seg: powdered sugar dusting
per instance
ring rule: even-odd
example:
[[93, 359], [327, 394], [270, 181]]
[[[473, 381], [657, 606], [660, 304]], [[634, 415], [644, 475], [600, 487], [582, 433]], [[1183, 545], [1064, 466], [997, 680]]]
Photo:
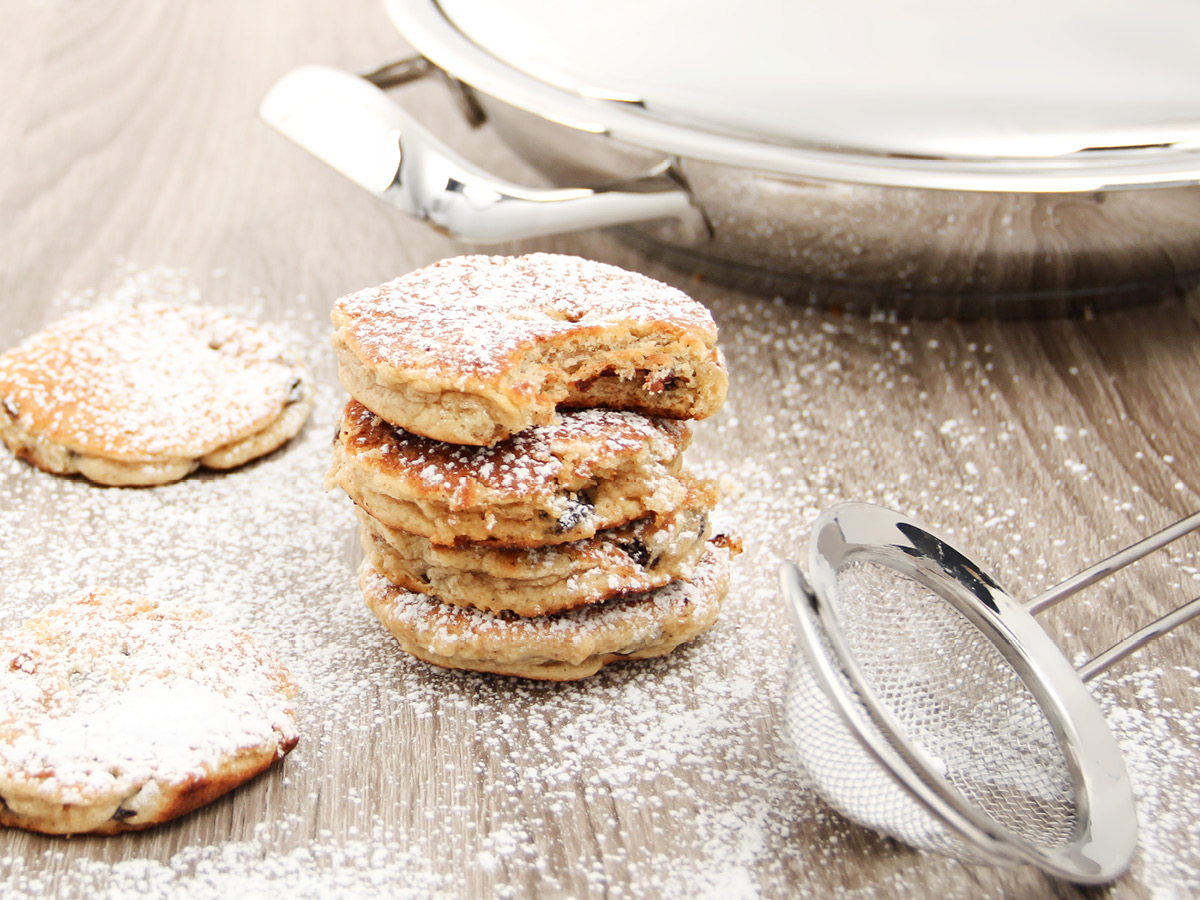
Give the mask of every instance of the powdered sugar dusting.
[[504, 371], [515, 355], [539, 343], [571, 334], [619, 324], [641, 330], [694, 331], [715, 341], [715, 328], [708, 310], [674, 287], [620, 268], [570, 256], [538, 253], [520, 257], [468, 256], [443, 260], [381, 286], [365, 289], [339, 300], [334, 311], [335, 324], [346, 323], [348, 334], [363, 355], [409, 371], [442, 375], [454, 383], [463, 373], [486, 378]]
[[75, 314], [53, 324], [0, 357], [0, 392], [9, 415], [30, 430], [71, 449], [116, 459], [151, 460], [163, 457], [196, 457], [257, 431], [278, 415], [299, 383], [300, 370], [283, 344], [256, 325], [198, 306], [132, 305], [107, 302]]
[[0, 641], [0, 771], [7, 803], [14, 805], [13, 792], [36, 795], [47, 803], [73, 805], [123, 800], [152, 782], [177, 787], [217, 772], [242, 751], [293, 743], [296, 737], [287, 673], [249, 639], [210, 616], [116, 592], [100, 591], [53, 605]]
[[[998, 872], [911, 852], [846, 823], [817, 800], [782, 740], [780, 701], [791, 641], [774, 580], [779, 560], [794, 557], [819, 511], [840, 499], [859, 499], [893, 505], [946, 532], [970, 530], [971, 548], [1015, 594], [1070, 572], [1071, 551], [1101, 557], [1105, 533], [1090, 547], [1027, 544], [1028, 523], [1051, 513], [1044, 498], [1014, 496], [994, 471], [998, 461], [1028, 454], [1026, 431], [964, 417], [933, 372], [985, 403], [1007, 401], [1006, 363], [986, 343], [947, 350], [960, 325], [899, 326], [732, 300], [718, 311], [733, 385], [725, 411], [697, 426], [689, 464], [727, 485], [714, 528], [736, 530], [744, 540], [721, 617], [710, 632], [665, 659], [626, 664], [572, 685], [537, 685], [433, 669], [407, 657], [364, 605], [354, 580], [360, 552], [346, 497], [322, 491], [331, 434], [345, 400], [327, 352], [325, 316], [292, 311], [276, 321], [299, 334], [319, 389], [309, 425], [291, 444], [251, 466], [148, 490], [115, 491], [41, 474], [0, 456], [0, 543], [7, 559], [0, 608], [14, 620], [73, 590], [104, 583], [201, 606], [263, 638], [289, 664], [300, 685], [300, 744], [276, 772], [190, 819], [196, 829], [84, 844], [0, 831], [0, 891], [19, 900], [55, 895], [110, 898], [327, 897], [773, 898], [790, 896], [995, 898], [1072, 892], [1028, 870]], [[1124, 749], [1139, 802], [1140, 852], [1115, 894], [1178, 900], [1197, 894], [1195, 759], [1200, 759], [1199, 691], [1193, 670], [1135, 661], [1094, 689]], [[1063, 441], [1046, 432], [1052, 452], [1103, 473], [1090, 444], [1073, 426]], [[915, 422], [894, 416], [894, 388], [925, 394], [927, 418]], [[1195, 554], [1181, 548], [1172, 558], [1177, 580], [1194, 589]], [[1071, 489], [1079, 478], [1053, 456], [1047, 476]], [[1130, 520], [1154, 511], [1113, 487], [1111, 509], [1131, 500]], [[187, 297], [186, 279], [154, 279], [155, 290]], [[914, 358], [936, 352], [942, 363], [915, 368]], [[1114, 637], [1097, 601], [1094, 622]], [[1156, 472], [1165, 464], [1148, 454], [1141, 466]], [[145, 273], [134, 272], [129, 291], [141, 291]]]
[[403, 630], [415, 643], [443, 657], [457, 657], [465, 651], [471, 659], [508, 661], [516, 651], [527, 655], [519, 658], [566, 659], [575, 664], [590, 656], [601, 653], [632, 652], [658, 639], [666, 629], [688, 620], [711, 620], [719, 610], [729, 553], [723, 548], [711, 548], [687, 580], [675, 581], [649, 593], [614, 599], [604, 603], [560, 612], [550, 616], [523, 617], [446, 604], [428, 595], [406, 591], [385, 580], [369, 563], [364, 563], [359, 581], [378, 615], [392, 628]]
[[690, 439], [690, 428], [686, 422], [653, 418], [635, 413], [595, 409], [563, 411], [551, 424], [534, 427], [488, 447], [455, 445], [420, 437], [389, 425], [353, 399], [343, 413], [344, 451], [348, 458], [368, 467], [381, 469], [402, 482], [404, 493], [427, 493], [436, 495], [452, 508], [500, 501], [508, 498], [552, 495], [560, 491], [563, 483], [585, 480], [643, 455], [660, 466], [672, 464]]

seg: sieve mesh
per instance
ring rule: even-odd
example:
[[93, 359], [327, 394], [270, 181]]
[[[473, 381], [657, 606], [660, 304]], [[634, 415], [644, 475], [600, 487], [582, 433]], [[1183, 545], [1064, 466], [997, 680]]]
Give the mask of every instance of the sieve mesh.
[[[942, 853], [969, 861], [987, 861], [933, 816], [899, 784], [886, 766], [881, 766], [857, 738], [823, 690], [803, 653], [797, 650], [791, 664], [784, 700], [785, 723], [798, 757], [819, 792], [832, 806], [849, 819], [913, 846]], [[843, 695], [857, 702], [858, 696], [844, 675], [839, 681]]]
[[[870, 689], [899, 724], [902, 732], [928, 756], [937, 770], [972, 806], [1034, 846], [1046, 848], [1063, 847], [1078, 839], [1083, 818], [1076, 804], [1077, 789], [1069, 758], [1041, 704], [1005, 656], [979, 627], [939, 594], [889, 566], [863, 561], [846, 565], [837, 572], [835, 609], [846, 641]], [[889, 832], [912, 843], [923, 828], [907, 820], [903, 828], [913, 832], [899, 835], [894, 824]]]

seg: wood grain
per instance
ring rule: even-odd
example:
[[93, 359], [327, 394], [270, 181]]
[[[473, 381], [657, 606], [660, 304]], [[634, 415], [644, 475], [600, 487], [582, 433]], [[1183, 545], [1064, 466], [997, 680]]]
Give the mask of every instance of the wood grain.
[[[294, 603], [298, 622], [327, 616], [330, 644], [298, 647], [303, 664], [325, 674], [337, 664], [331, 649], [360, 646], [337, 703], [318, 691], [296, 761], [173, 825], [145, 834], [63, 841], [15, 832], [0, 833], [0, 888], [8, 897], [98, 895], [141, 878], [146, 896], [308, 895], [513, 897], [800, 896], [1091, 896], [1031, 871], [970, 867], [907, 850], [841, 820], [817, 800], [790, 758], [779, 730], [780, 696], [790, 637], [772, 582], [779, 560], [796, 557], [819, 510], [846, 498], [880, 502], [929, 521], [985, 561], [1015, 596], [1025, 596], [1200, 506], [1200, 297], [1081, 318], [1006, 322], [906, 321], [849, 316], [739, 292], [688, 276], [602, 232], [492, 247], [494, 253], [544, 249], [588, 255], [679, 284], [712, 308], [733, 379], [728, 410], [696, 430], [694, 465], [728, 481], [727, 510], [746, 541], [725, 615], [711, 637], [663, 662], [605, 674], [587, 687], [515, 685], [503, 679], [463, 679], [404, 661], [350, 602], [357, 549], [347, 509], [326, 584], [300, 585], [283, 576], [264, 604]], [[306, 322], [319, 338], [333, 298], [467, 248], [401, 217], [274, 133], [256, 118], [257, 103], [275, 79], [297, 64], [320, 61], [363, 72], [407, 52], [374, 0], [171, 3], [16, 1], [0, 8], [6, 51], [0, 55], [0, 319], [5, 347], [93, 292], [103, 296], [148, 270], [182, 271], [203, 303], [256, 305], [267, 318]], [[1111, 898], [1188, 897], [1198, 889], [1197, 786], [1200, 628], [1189, 629], [1124, 664], [1097, 692], [1128, 740], [1132, 721], [1175, 755], [1165, 762], [1148, 747], [1133, 759], [1148, 837], [1131, 873], [1110, 889]], [[1198, 591], [1198, 538], [1192, 537], [1043, 619], [1070, 658], [1085, 656]], [[527, 169], [463, 123], [436, 84], [403, 89], [406, 102], [468, 153], [517, 176]], [[0, 599], [6, 622], [55, 597], [32, 596], [40, 539], [28, 536], [10, 548]], [[36, 529], [73, 520], [60, 491], [2, 469], [0, 491]], [[74, 580], [112, 563], [102, 534], [82, 533]], [[327, 502], [314, 480], [280, 515], [323, 515]], [[332, 360], [318, 355], [313, 367], [335, 397]], [[333, 408], [326, 405], [308, 430], [331, 432]], [[214, 552], [236, 554], [230, 537], [213, 535]], [[281, 558], [301, 560], [305, 547], [282, 547]]]

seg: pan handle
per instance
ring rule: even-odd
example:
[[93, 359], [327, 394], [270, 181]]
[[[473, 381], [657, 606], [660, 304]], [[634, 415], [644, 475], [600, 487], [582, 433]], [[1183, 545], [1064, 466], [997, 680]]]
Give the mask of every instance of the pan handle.
[[707, 222], [684, 187], [673, 177], [667, 164], [631, 182], [592, 188], [530, 188], [506, 181], [461, 158], [414, 120], [400, 136], [400, 163], [395, 179], [382, 196], [407, 214], [452, 237], [470, 242], [487, 243], [509, 241], [654, 220], [676, 220], [695, 242], [709, 237]]
[[597, 187], [539, 189], [522, 186], [503, 179], [462, 158], [367, 79], [324, 66], [305, 66], [286, 75], [270, 92], [259, 110], [268, 122], [344, 174], [413, 217], [454, 238], [478, 243], [501, 242], [653, 220], [675, 220], [691, 242], [704, 240], [710, 233], [706, 220], [666, 160], [659, 168], [627, 183]]

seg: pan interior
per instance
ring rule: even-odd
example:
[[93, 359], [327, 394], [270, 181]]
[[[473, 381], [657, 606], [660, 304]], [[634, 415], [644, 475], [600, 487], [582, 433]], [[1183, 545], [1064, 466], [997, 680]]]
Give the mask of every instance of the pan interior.
[[[1116, 148], [1175, 147], [1200, 142], [1200, 54], [1194, 53], [1194, 35], [1200, 33], [1200, 4], [1155, 0], [1133, 5], [1121, 0], [1011, 0], [1007, 2], [898, 4], [883, 0], [848, 0], [842, 3], [701, 0], [687, 5], [621, 0], [590, 6], [584, 19], [575, 5], [548, 0], [438, 0], [439, 11], [468, 39], [495, 59], [541, 82], [588, 101], [613, 99], [659, 120], [713, 133], [794, 146], [839, 148], [868, 153], [948, 159], [1044, 159]], [[433, 0], [390, 0], [390, 6], [425, 4]]]

